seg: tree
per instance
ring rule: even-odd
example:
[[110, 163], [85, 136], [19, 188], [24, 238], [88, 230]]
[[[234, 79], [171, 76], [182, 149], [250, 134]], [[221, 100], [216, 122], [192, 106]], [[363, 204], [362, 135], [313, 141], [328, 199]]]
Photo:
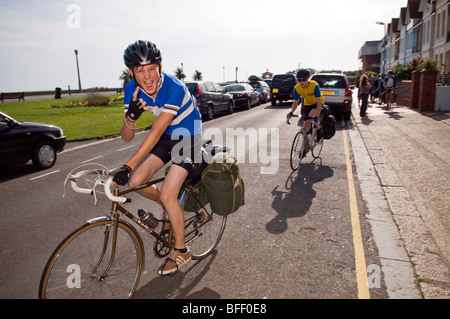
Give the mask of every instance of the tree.
[[194, 81], [202, 81], [203, 77], [201, 72], [197, 70], [196, 70], [192, 78], [193, 78]]
[[184, 73], [182, 68], [181, 67], [177, 67], [175, 71], [174, 72], [176, 77], [181, 80], [182, 80], [183, 82], [186, 77], [186, 75]]
[[128, 69], [124, 69], [122, 72], [121, 76], [118, 78], [124, 82], [122, 84], [123, 86], [124, 89], [128, 82], [130, 82], [132, 79], [132, 77]]

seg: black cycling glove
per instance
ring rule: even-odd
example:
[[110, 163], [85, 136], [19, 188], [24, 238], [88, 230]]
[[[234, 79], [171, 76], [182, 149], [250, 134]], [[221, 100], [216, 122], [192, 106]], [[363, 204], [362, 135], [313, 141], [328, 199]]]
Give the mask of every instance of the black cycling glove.
[[142, 114], [144, 111], [144, 107], [140, 100], [138, 100], [133, 98], [128, 107], [128, 109], [126, 115], [127, 120], [131, 122], [135, 122]]
[[119, 185], [123, 186], [127, 184], [131, 176], [132, 170], [129, 166], [125, 165], [123, 165], [114, 173], [113, 177], [113, 181]]

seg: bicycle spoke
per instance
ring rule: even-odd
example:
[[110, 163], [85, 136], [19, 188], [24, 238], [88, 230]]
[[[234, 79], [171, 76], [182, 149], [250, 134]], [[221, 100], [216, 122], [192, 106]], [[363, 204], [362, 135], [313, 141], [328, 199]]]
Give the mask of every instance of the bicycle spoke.
[[[100, 279], [111, 259], [112, 233], [105, 237], [105, 232], [111, 225], [112, 221], [103, 221], [92, 224], [86, 224], [67, 237], [51, 256], [42, 276], [40, 288], [40, 298], [62, 298], [66, 299], [103, 298], [109, 299], [114, 298], [130, 298], [135, 291], [143, 266], [143, 250], [142, 243], [135, 230], [123, 222], [119, 222], [117, 237], [117, 247], [112, 265], [105, 278]], [[108, 238], [107, 250], [104, 249], [104, 238]]]

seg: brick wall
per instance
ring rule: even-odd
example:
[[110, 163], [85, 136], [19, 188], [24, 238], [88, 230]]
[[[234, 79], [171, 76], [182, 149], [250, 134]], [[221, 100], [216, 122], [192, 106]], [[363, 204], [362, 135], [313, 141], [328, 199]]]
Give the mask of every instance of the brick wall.
[[400, 84], [397, 91], [397, 97], [395, 102], [400, 105], [408, 107], [413, 107], [412, 98], [412, 81], [410, 80], [403, 80]]

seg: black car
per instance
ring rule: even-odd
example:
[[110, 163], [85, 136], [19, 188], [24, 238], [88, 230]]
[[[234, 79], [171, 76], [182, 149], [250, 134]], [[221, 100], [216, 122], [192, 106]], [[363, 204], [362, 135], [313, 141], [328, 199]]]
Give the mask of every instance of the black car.
[[296, 77], [292, 74], [278, 74], [273, 77], [271, 85], [271, 104], [276, 106], [277, 101], [284, 102], [284, 101], [293, 100], [293, 92], [294, 88], [297, 83]]
[[5, 167], [14, 164], [20, 164], [28, 162], [31, 159], [34, 165], [40, 169], [46, 169], [51, 167], [55, 164], [57, 157], [57, 152], [63, 151], [66, 143], [66, 139], [61, 128], [55, 126], [37, 123], [25, 122], [21, 122], [17, 121], [3, 113], [0, 112], [0, 167]]
[[228, 85], [224, 87], [225, 92], [229, 93], [233, 97], [236, 107], [241, 106], [245, 107], [246, 109], [250, 109], [254, 105], [261, 105], [260, 97], [259, 93], [250, 85], [246, 83], [240, 83], [238, 84]]
[[217, 83], [208, 81], [201, 81], [197, 82], [187, 82], [185, 83], [189, 91], [197, 100], [197, 105], [200, 111], [204, 117], [208, 120], [212, 120], [215, 114], [221, 112], [233, 113], [235, 107], [233, 99], [230, 95], [225, 93], [223, 88]]

